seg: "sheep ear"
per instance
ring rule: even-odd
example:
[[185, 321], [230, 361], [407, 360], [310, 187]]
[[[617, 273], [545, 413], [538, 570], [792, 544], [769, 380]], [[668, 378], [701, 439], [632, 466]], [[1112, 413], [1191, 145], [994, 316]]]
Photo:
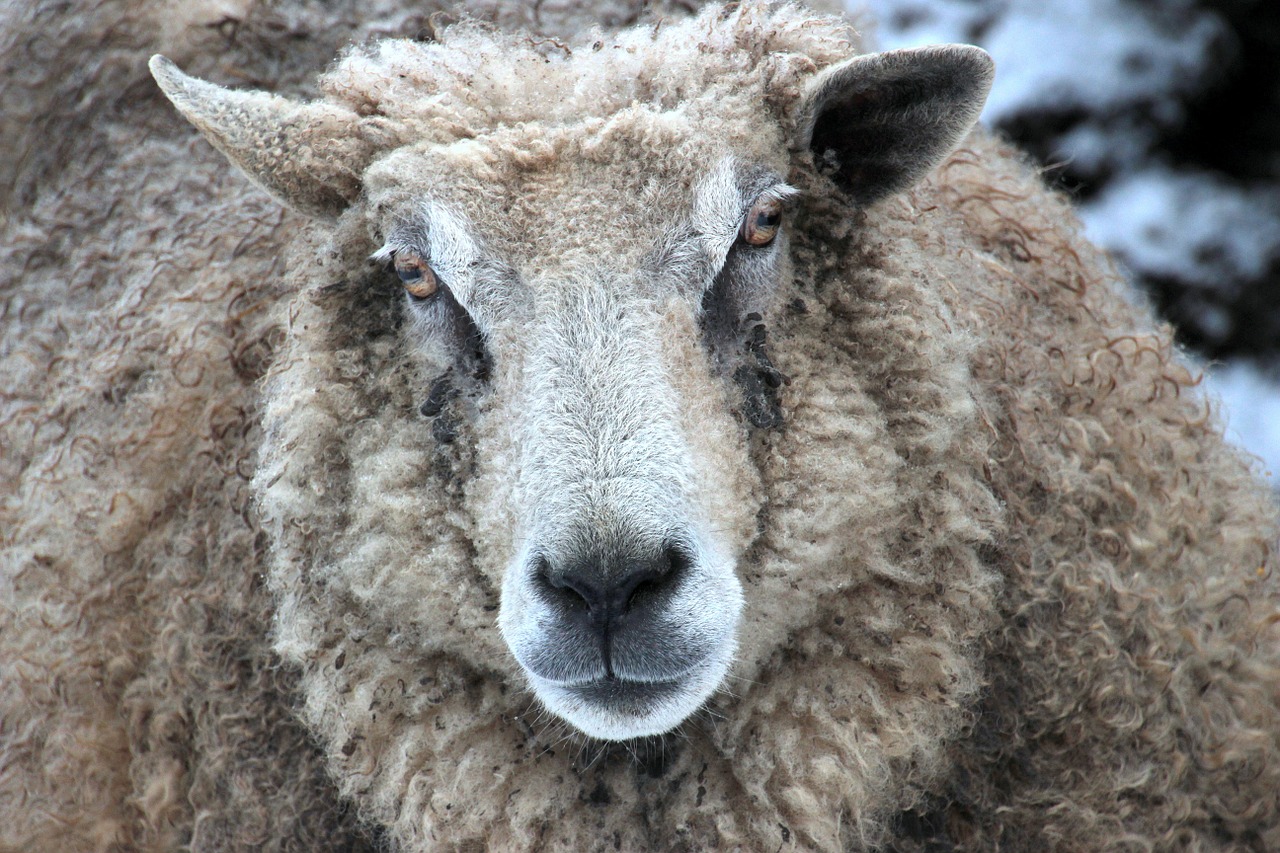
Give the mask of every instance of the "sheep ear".
[[328, 218], [336, 217], [359, 195], [361, 174], [372, 158], [373, 146], [359, 136], [359, 116], [343, 107], [321, 103], [299, 103], [271, 93], [231, 90], [188, 76], [162, 55], [152, 56], [149, 67], [160, 88], [178, 110], [220, 151], [255, 183], [289, 206], [308, 214]]
[[955, 148], [977, 120], [991, 85], [995, 66], [986, 51], [967, 45], [945, 45], [858, 56], [822, 71], [807, 85], [798, 116], [794, 149], [811, 148], [818, 166], [833, 169], [835, 179], [858, 204], [865, 206], [916, 183]]

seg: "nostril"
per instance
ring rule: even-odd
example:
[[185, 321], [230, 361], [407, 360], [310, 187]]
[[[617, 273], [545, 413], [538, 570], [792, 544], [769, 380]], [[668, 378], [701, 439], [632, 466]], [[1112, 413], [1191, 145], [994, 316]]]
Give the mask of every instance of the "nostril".
[[563, 604], [576, 608], [584, 608], [589, 611], [596, 609], [601, 598], [594, 586], [582, 575], [569, 572], [556, 573], [546, 556], [538, 556], [534, 572], [535, 579], [545, 595], [557, 599]]
[[618, 585], [619, 595], [614, 599], [621, 605], [620, 612], [627, 612], [677, 585], [692, 565], [692, 557], [687, 549], [679, 545], [667, 545], [658, 559], [639, 566]]
[[614, 600], [618, 614], [630, 611], [632, 607], [649, 593], [658, 591], [667, 572], [656, 567], [650, 566], [634, 572], [622, 579], [616, 588]]
[[690, 570], [694, 562], [692, 551], [686, 546], [682, 544], [669, 544], [665, 547], [663, 556], [667, 565], [667, 575], [670, 581], [677, 582]]
[[567, 576], [552, 581], [552, 585], [556, 588], [579, 599], [587, 605], [589, 609], [595, 609], [592, 604], [599, 599], [591, 586], [580, 579]]
[[543, 555], [540, 554], [536, 556], [533, 567], [533, 578], [540, 586], [547, 587], [554, 587], [554, 583], [552, 579], [552, 568], [549, 560]]
[[606, 625], [612, 620], [637, 609], [659, 608], [695, 565], [691, 550], [681, 544], [668, 544], [655, 556], [626, 560], [593, 557], [571, 561], [565, 566], [554, 565], [546, 556], [537, 556], [533, 566], [533, 583], [546, 600], [563, 609], [566, 615], [573, 612], [588, 614], [593, 621]]

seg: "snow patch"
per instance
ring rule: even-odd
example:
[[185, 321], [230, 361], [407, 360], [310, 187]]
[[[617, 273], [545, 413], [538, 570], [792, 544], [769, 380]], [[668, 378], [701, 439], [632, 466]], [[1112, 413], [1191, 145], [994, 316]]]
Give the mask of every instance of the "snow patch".
[[1225, 286], [1264, 276], [1271, 265], [1280, 262], [1280, 203], [1275, 194], [1264, 189], [1238, 187], [1210, 174], [1171, 170], [1157, 165], [1117, 178], [1080, 210], [1088, 238], [1118, 255], [1131, 269], [1148, 276], [1176, 279], [1192, 286], [1215, 282]]
[[1220, 415], [1225, 423], [1227, 438], [1261, 460], [1261, 470], [1276, 488], [1280, 490], [1280, 380], [1267, 376], [1253, 365], [1243, 362], [1216, 366], [1206, 374], [1204, 386], [1208, 395], [1220, 401]]
[[[1205, 90], [1214, 80], [1231, 37], [1221, 17], [1193, 6], [1190, 0], [1152, 0], [1143, 4], [1106, 0], [849, 0], [850, 9], [867, 9], [879, 23], [872, 28], [873, 39], [883, 50], [945, 42], [975, 43], [987, 49], [996, 60], [997, 73], [982, 119], [989, 125], [1004, 125], [1022, 116], [1048, 113], [1090, 123], [1089, 133], [1082, 135], [1065, 128], [1057, 154], [1092, 172], [1133, 164], [1137, 154], [1149, 152], [1155, 136], [1141, 124], [1173, 129], [1184, 121], [1183, 101]], [[1141, 112], [1141, 122], [1128, 121], [1127, 115]]]
[[[1001, 65], [988, 107], [988, 120], [997, 123], [1022, 111], [1078, 108], [1093, 113], [1109, 114], [1142, 102], [1153, 105], [1169, 123], [1181, 120], [1180, 99], [1186, 91], [1198, 90], [1211, 68], [1213, 45], [1224, 29], [1219, 19], [1203, 14], [1169, 15], [1174, 9], [1164, 8], [1154, 15], [1139, 5], [1126, 5], [1107, 0], [1078, 0], [1051, 4], [1040, 0], [1013, 0], [983, 41]], [[1165, 8], [1184, 5], [1165, 2]]]

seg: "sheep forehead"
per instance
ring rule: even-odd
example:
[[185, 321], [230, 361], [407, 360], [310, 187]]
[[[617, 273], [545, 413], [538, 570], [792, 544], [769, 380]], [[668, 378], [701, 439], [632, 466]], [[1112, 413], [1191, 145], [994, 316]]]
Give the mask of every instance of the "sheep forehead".
[[[634, 270], [672, 239], [684, 235], [681, 252], [693, 251], [712, 262], [724, 255], [736, 234], [746, 192], [754, 185], [775, 184], [785, 163], [780, 137], [774, 134], [771, 162], [759, 163], [765, 130], [750, 136], [749, 144], [728, 145], [725, 139], [700, 133], [681, 118], [640, 109], [620, 120], [586, 122], [573, 129], [527, 126], [443, 146], [425, 145], [403, 149], [380, 160], [365, 177], [375, 226], [391, 248], [417, 233], [439, 230], [418, 247], [472, 262], [485, 253], [533, 278], [554, 278], [556, 272], [581, 263]], [[458, 248], [461, 238], [442, 236], [466, 231], [468, 250]], [[732, 149], [752, 149], [753, 160], [744, 159]], [[432, 262], [449, 265], [448, 258], [436, 256]]]

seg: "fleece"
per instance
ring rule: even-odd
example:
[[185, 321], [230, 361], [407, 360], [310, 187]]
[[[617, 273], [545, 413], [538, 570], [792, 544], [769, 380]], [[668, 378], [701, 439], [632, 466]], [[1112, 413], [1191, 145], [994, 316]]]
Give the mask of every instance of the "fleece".
[[[475, 5], [469, 15], [398, 5], [227, 2], [214, 10], [133, 0], [63, 17], [53, 3], [3, 13], [4, 104], [21, 112], [0, 131], [0, 288], [0, 849], [131, 850], [1268, 850], [1280, 848], [1280, 597], [1275, 577], [1280, 512], [1249, 458], [1223, 441], [1221, 419], [1172, 337], [1015, 150], [979, 131], [916, 186], [870, 205], [858, 204], [796, 138], [806, 83], [865, 48], [847, 23], [791, 5], [749, 3], [701, 10]], [[750, 299], [754, 325], [741, 341], [708, 340], [700, 295], [618, 272], [572, 321], [631, 324], [667, 396], [655, 406], [687, 443], [699, 503], [733, 561], [745, 603], [734, 665], [721, 690], [671, 734], [617, 744], [590, 740], [538, 706], [498, 629], [504, 572], [521, 546], [520, 454], [535, 347], [565, 319], [587, 269], [638, 270], [653, 236], [687, 224], [691, 191], [728, 156], [778, 175], [791, 187], [776, 275]], [[415, 314], [378, 252], [425, 197], [445, 198], [530, 289], [474, 311], [487, 350], [452, 394], [432, 391], [452, 356]], [[262, 161], [227, 152], [253, 180], [229, 168], [153, 87], [143, 65], [158, 50], [200, 77], [280, 94], [294, 117], [280, 137], [306, 147], [307, 165], [264, 178]], [[753, 417], [735, 374], [769, 365], [776, 418]]]

